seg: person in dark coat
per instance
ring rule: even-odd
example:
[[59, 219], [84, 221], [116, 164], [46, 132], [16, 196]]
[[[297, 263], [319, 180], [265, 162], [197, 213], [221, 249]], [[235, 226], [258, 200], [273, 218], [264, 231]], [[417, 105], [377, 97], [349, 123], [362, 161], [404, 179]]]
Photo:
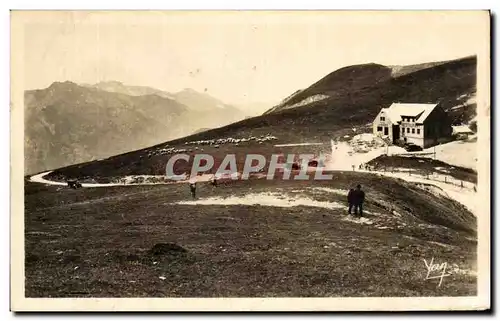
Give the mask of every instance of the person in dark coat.
[[193, 200], [194, 199], [196, 198], [196, 182], [190, 182], [190, 189]]
[[217, 187], [217, 179], [215, 175], [213, 175], [210, 180], [210, 184], [214, 187]]
[[75, 189], [83, 187], [82, 186], [82, 185], [78, 180], [74, 179], [75, 180], [67, 180], [67, 185], [71, 188]]
[[[355, 216], [363, 217], [363, 205], [365, 198], [365, 194], [363, 190], [361, 190], [361, 185], [358, 184], [355, 189], [353, 193], [354, 212]], [[358, 213], [358, 209], [359, 211], [359, 216]]]
[[355, 189], [351, 188], [348, 193], [347, 197], [348, 207], [348, 214], [351, 215], [352, 209], [353, 205], [354, 207], [353, 200], [353, 196], [354, 190]]

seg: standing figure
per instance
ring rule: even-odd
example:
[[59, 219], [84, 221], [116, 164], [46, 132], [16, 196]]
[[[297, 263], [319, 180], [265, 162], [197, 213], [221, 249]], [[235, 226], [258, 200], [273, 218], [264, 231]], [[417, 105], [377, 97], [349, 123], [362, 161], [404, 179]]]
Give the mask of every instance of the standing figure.
[[[353, 193], [354, 212], [355, 216], [363, 217], [363, 205], [365, 197], [365, 193], [361, 189], [361, 185], [358, 184], [355, 189]], [[359, 209], [359, 213], [358, 215], [358, 211]]]
[[210, 180], [210, 182], [213, 187], [217, 187], [217, 180], [215, 175], [213, 175]]
[[347, 197], [348, 205], [348, 214], [351, 215], [352, 209], [352, 208], [354, 205], [353, 201], [354, 189], [351, 188], [348, 193]]
[[81, 188], [82, 186], [82, 184], [76, 179], [69, 179], [71, 180], [67, 180], [67, 183], [68, 187], [72, 188], [73, 189]]
[[196, 182], [191, 182], [189, 183], [190, 187], [190, 191], [193, 199], [197, 198], [196, 197]]

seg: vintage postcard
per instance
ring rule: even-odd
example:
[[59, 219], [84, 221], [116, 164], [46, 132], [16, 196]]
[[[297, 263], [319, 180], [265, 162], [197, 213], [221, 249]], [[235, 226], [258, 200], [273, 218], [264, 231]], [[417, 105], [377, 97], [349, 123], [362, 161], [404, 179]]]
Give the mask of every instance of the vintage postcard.
[[16, 311], [360, 311], [487, 310], [490, 306], [490, 11], [11, 11], [11, 310]]

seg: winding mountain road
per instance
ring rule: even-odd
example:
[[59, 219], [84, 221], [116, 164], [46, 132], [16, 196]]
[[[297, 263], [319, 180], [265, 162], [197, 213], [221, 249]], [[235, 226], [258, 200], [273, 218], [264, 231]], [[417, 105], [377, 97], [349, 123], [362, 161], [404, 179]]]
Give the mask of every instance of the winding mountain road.
[[[359, 172], [364, 172], [372, 174], [377, 174], [383, 176], [402, 179], [412, 183], [418, 183], [431, 185], [443, 191], [449, 198], [457, 201], [463, 205], [474, 214], [477, 215], [477, 210], [476, 206], [477, 198], [477, 193], [467, 188], [463, 188], [450, 184], [436, 181], [415, 175], [410, 176], [402, 173], [393, 173], [377, 171], [366, 171], [362, 170]], [[81, 187], [90, 188], [94, 187], [96, 188], [101, 187], [124, 186], [151, 185], [162, 185], [183, 183], [182, 182], [169, 182], [147, 183], [83, 183]], [[67, 186], [67, 183], [49, 180], [43, 178], [47, 175], [51, 173], [51, 171], [41, 173], [31, 176], [28, 181], [32, 182], [46, 184], [50, 185]], [[207, 179], [201, 179], [204, 181], [208, 181], [208, 177]], [[188, 181], [182, 181], [185, 183]]]

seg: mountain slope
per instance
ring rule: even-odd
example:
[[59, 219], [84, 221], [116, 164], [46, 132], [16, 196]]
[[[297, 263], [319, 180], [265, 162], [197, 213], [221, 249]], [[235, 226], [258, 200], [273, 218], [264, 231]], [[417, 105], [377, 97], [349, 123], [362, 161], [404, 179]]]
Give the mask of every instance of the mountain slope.
[[181, 104], [188, 106], [191, 111], [199, 111], [208, 113], [223, 112], [226, 120], [225, 124], [242, 119], [247, 115], [236, 107], [225, 103], [205, 93], [200, 93], [192, 89], [187, 88], [177, 93], [171, 93], [151, 87], [143, 86], [130, 86], [117, 81], [107, 81], [105, 82], [100, 82], [94, 85], [85, 85], [87, 86], [110, 92], [122, 93], [133, 96], [152, 95], [152, 94], [169, 99], [175, 100]]
[[391, 79], [391, 68], [376, 64], [364, 64], [341, 68], [329, 74], [312, 85], [305, 90], [298, 91], [286, 100], [286, 102], [273, 108], [266, 113], [278, 112], [287, 109], [306, 105], [318, 101], [335, 99], [347, 95], [352, 94], [365, 88], [374, 87], [379, 83]]
[[226, 124], [244, 119], [247, 115], [246, 113], [234, 106], [225, 103], [205, 93], [200, 93], [192, 89], [188, 88], [174, 94], [175, 99], [179, 102], [191, 108], [192, 110], [206, 113], [205, 118], [206, 116], [210, 122], [210, 118], [217, 119], [219, 118], [222, 113], [227, 121]]
[[[25, 144], [25, 173], [33, 173], [45, 170], [98, 159], [142, 148], [168, 140], [188, 135], [201, 128], [216, 128], [243, 119], [246, 115], [237, 108], [223, 103], [212, 97], [189, 90], [174, 95], [151, 87], [139, 86], [127, 86], [119, 82], [99, 82], [94, 85], [78, 85], [72, 82], [56, 83], [45, 89], [25, 91], [25, 123], [26, 127]], [[179, 101], [184, 101], [192, 105], [188, 106]]]
[[367, 121], [374, 116], [373, 111], [378, 112], [382, 106], [389, 105], [395, 101], [422, 103], [441, 101], [445, 109], [451, 112], [455, 123], [465, 122], [473, 118], [475, 114], [475, 104], [471, 104], [466, 108], [458, 110], [451, 108], [462, 105], [470, 96], [475, 95], [476, 85], [476, 57], [468, 57], [445, 62], [436, 62], [405, 66], [394, 66], [388, 67], [375, 64], [369, 64], [353, 66], [342, 68], [331, 73], [306, 89], [297, 91], [278, 105], [267, 111], [266, 114], [277, 113], [294, 108], [309, 108], [310, 110], [328, 108], [332, 112], [352, 112], [364, 111], [364, 109], [353, 110], [350, 106], [366, 108], [370, 109], [370, 114], [366, 114]]
[[[100, 82], [94, 85], [89, 85], [91, 87], [106, 91], [121, 93], [133, 96], [150, 95], [154, 95], [173, 100], [188, 107], [191, 113], [187, 120], [198, 124], [202, 127], [214, 128], [244, 119], [245, 117], [253, 114], [245, 112], [235, 106], [226, 103], [205, 93], [201, 93], [189, 88], [187, 88], [179, 92], [175, 93], [166, 92], [156, 88], [144, 86], [130, 86], [117, 81], [108, 81], [104, 82]], [[204, 115], [200, 118], [200, 113]]]
[[177, 121], [188, 112], [187, 107], [175, 101], [153, 95], [134, 97], [117, 93], [112, 93], [95, 89], [82, 87], [70, 82], [55, 83], [46, 89], [25, 92], [25, 168], [28, 173], [62, 166], [121, 153], [184, 135], [189, 132], [178, 126]]
[[169, 93], [152, 87], [142, 86], [134, 86], [126, 85], [118, 81], [103, 81], [93, 85], [83, 85], [87, 87], [99, 89], [104, 91], [120, 93], [129, 95], [133, 96], [152, 95], [152, 94], [171, 99], [176, 99]]

